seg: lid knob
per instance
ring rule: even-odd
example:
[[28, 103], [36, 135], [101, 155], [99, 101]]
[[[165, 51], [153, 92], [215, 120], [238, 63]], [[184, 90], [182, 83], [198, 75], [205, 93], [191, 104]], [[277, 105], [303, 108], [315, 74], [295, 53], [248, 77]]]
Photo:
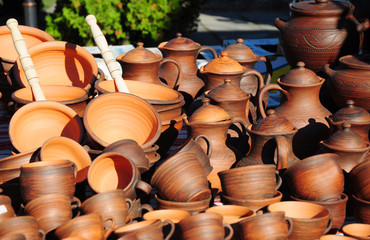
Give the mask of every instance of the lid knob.
[[227, 57], [228, 56], [228, 52], [226, 51], [221, 51], [220, 56], [221, 57]]
[[205, 98], [202, 100], [203, 106], [209, 105], [210, 101], [210, 99], [209, 98]]
[[301, 61], [297, 63], [297, 67], [300, 69], [303, 69], [305, 67], [305, 63]]
[[142, 42], [138, 42], [137, 45], [137, 47], [143, 47], [144, 45], [144, 43]]
[[342, 126], [344, 129], [348, 129], [352, 126], [351, 125], [349, 122], [345, 121], [342, 125]]
[[175, 35], [179, 38], [182, 37], [182, 33], [178, 33]]
[[354, 102], [354, 101], [350, 99], [346, 101], [346, 103], [348, 107], [353, 107], [355, 103]]
[[268, 110], [267, 111], [267, 115], [270, 116], [274, 116], [276, 112], [274, 109], [270, 109]]
[[230, 84], [231, 83], [231, 79], [226, 79], [224, 80], [225, 84]]
[[244, 40], [242, 38], [238, 38], [237, 41], [237, 43], [244, 43]]

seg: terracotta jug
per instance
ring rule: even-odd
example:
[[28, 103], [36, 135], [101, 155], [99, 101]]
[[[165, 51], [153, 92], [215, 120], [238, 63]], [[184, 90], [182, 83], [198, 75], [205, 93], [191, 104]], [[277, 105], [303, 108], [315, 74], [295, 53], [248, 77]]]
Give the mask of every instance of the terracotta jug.
[[294, 66], [300, 61], [306, 62], [308, 68], [316, 72], [321, 71], [324, 64], [331, 64], [336, 62], [338, 58], [345, 55], [358, 53], [362, 45], [363, 36], [363, 32], [369, 28], [369, 21], [367, 20], [360, 24], [352, 15], [354, 8], [351, 3], [342, 1], [320, 0], [313, 1], [303, 1], [293, 4], [290, 8], [292, 16], [286, 23], [278, 18], [275, 19], [275, 25], [280, 31], [280, 44], [287, 60], [290, 65]]
[[[208, 50], [212, 53], [214, 58], [218, 57], [217, 56], [217, 52], [212, 48], [207, 46], [202, 46], [188, 38], [182, 37], [182, 33], [178, 33], [176, 38], [169, 41], [160, 43], [158, 48], [162, 53], [165, 58], [171, 58], [177, 60], [180, 64], [182, 68], [183, 74], [182, 80], [178, 90], [179, 91], [188, 95], [193, 99], [202, 92], [199, 91], [203, 88], [204, 84], [203, 80], [198, 76], [198, 68], [196, 62], [196, 60], [200, 52]], [[176, 78], [176, 72], [175, 67], [171, 64], [164, 64], [161, 68], [159, 74], [170, 86], [174, 84], [169, 84], [171, 82]], [[189, 97], [185, 97], [186, 100]]]
[[[125, 79], [141, 81], [153, 83], [168, 86], [172, 88], [176, 88], [181, 82], [182, 76], [182, 72], [181, 65], [176, 60], [169, 58], [164, 58], [159, 54], [153, 52], [144, 48], [144, 44], [142, 42], [138, 42], [137, 47], [129, 51], [118, 56], [117, 60], [120, 64], [122, 68], [123, 75], [121, 76]], [[158, 73], [160, 68], [164, 63], [172, 63], [177, 69], [177, 76], [174, 82], [170, 82], [166, 84], [160, 80]]]
[[318, 149], [320, 141], [328, 138], [329, 134], [329, 126], [325, 118], [327, 116], [332, 114], [321, 104], [319, 97], [320, 90], [325, 80], [314, 73], [314, 72], [307, 68], [303, 62], [299, 62], [296, 68], [292, 69], [283, 77], [278, 79], [276, 84], [270, 84], [263, 87], [259, 93], [259, 108], [263, 110], [263, 103], [260, 97], [270, 90], [278, 90], [285, 96], [281, 100], [281, 104], [275, 109], [276, 113], [287, 118], [298, 130], [293, 139], [293, 149], [294, 153], [298, 158], [302, 159], [306, 157], [314, 155]]

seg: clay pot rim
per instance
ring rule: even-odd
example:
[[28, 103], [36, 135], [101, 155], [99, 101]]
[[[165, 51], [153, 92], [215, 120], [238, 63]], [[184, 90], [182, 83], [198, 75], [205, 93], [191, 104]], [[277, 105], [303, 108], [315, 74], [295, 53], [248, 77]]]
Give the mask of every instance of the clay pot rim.
[[173, 110], [180, 108], [185, 104], [185, 100], [183, 99], [181, 102], [173, 104], [168, 104], [167, 107], [162, 108], [157, 110], [159, 114], [160, 113], [165, 112]]
[[[28, 221], [32, 220], [32, 221], [36, 223], [37, 226], [37, 221], [35, 217], [31, 216], [23, 215], [25, 216], [18, 216], [6, 219], [2, 221], [2, 225], [7, 226], [9, 226], [9, 221], [10, 223], [14, 222], [17, 223], [18, 221], [22, 221], [24, 219]], [[7, 224], [5, 224], [6, 222]]]
[[[166, 41], [161, 43], [157, 46], [158, 49], [162, 51], [163, 50], [167, 50], [177, 52], [184, 52], [193, 51], [197, 51], [201, 48], [201, 44], [198, 43], [193, 41], [193, 44], [197, 46], [197, 48], [193, 47], [195, 48], [183, 49], [177, 49], [169, 47], [165, 47], [165, 45], [170, 41]], [[171, 40], [177, 39], [175, 38]]]
[[72, 202], [72, 201], [68, 195], [60, 193], [51, 193], [47, 194], [41, 195], [33, 199], [26, 204], [24, 208], [26, 212], [30, 213], [29, 212], [30, 208], [32, 208], [38, 206], [37, 204], [40, 200], [43, 201], [46, 199], [49, 200], [56, 200], [63, 199], [69, 201], [67, 202]]
[[257, 131], [250, 129], [252, 128], [252, 124], [250, 125], [246, 128], [247, 133], [248, 132], [256, 135], [269, 136], [273, 136], [286, 135], [295, 134], [298, 130], [295, 126], [292, 131], [284, 132], [271, 132], [273, 133], [265, 132]]
[[211, 194], [208, 198], [201, 200], [197, 201], [185, 202], [180, 202], [167, 200], [160, 198], [156, 193], [154, 196], [156, 201], [162, 202], [167, 204], [165, 205], [173, 205], [174, 202], [176, 204], [174, 205], [190, 207], [192, 206], [196, 207], [200, 205], [202, 205], [207, 202], [210, 202], [212, 198], [212, 196]]
[[277, 83], [282, 86], [291, 87], [293, 88], [298, 87], [298, 88], [300, 87], [304, 87], [308, 88], [309, 87], [317, 87], [322, 85], [325, 81], [325, 79], [321, 77], [318, 76], [319, 82], [312, 84], [297, 84], [281, 82], [281, 78], [279, 78], [277, 79]]
[[[228, 196], [224, 194], [223, 197], [229, 201], [229, 199], [234, 201], [248, 203], [258, 203], [269, 202], [274, 199], [281, 199], [283, 195], [280, 191], [275, 191], [274, 196], [272, 198], [258, 199], [241, 199]], [[235, 204], [234, 202], [233, 204]]]
[[351, 195], [352, 197], [353, 198], [357, 201], [364, 204], [369, 205], [370, 205], [370, 201], [367, 201], [356, 196], [356, 195], [353, 194]]
[[262, 167], [266, 167], [270, 168], [271, 167], [274, 171], [277, 170], [275, 164], [264, 164], [262, 165], [251, 165], [239, 167], [232, 168], [218, 172], [217, 174], [220, 176], [221, 175], [233, 173], [245, 173], [244, 169], [253, 169]]
[[[153, 64], [159, 62], [163, 59], [163, 56], [154, 52], [152, 52], [156, 57], [158, 59], [149, 59], [151, 60], [145, 59], [139, 59], [141, 60], [140, 62], [134, 61], [128, 61], [127, 59], [123, 59], [127, 52], [120, 54], [116, 59], [116, 61], [123, 63], [135, 64], [142, 65], [149, 64]], [[133, 50], [136, 48], [132, 49]], [[148, 51], [150, 51], [149, 49]]]
[[[353, 54], [355, 55], [346, 55], [339, 58], [338, 60], [340, 63], [342, 65], [350, 69], [356, 69], [365, 70], [369, 71], [370, 70], [370, 66], [367, 64], [360, 65], [355, 63], [353, 63], [346, 61], [342, 61], [344, 60], [354, 58], [363, 55], [357, 54]], [[343, 69], [346, 70], [348, 69]]]
[[226, 103], [231, 102], [239, 102], [246, 101], [250, 100], [251, 96], [251, 94], [247, 92], [245, 92], [245, 97], [236, 99], [228, 99], [220, 98], [218, 99], [211, 95], [209, 95], [209, 92], [211, 91], [206, 91], [204, 94], [204, 96], [216, 102], [221, 103], [228, 102]]
[[[143, 217], [144, 220], [158, 219], [162, 221], [162, 220], [168, 219], [175, 223], [175, 224], [179, 222], [182, 219], [178, 219], [174, 220], [174, 219], [170, 217], [170, 218], [155, 218], [156, 216], [156, 214], [171, 213], [173, 214], [173, 212], [176, 216], [181, 215], [191, 216], [192, 215], [189, 211], [181, 209], [156, 209], [158, 210], [151, 211], [144, 214]], [[154, 217], [150, 218], [147, 217], [152, 215], [154, 215]]]
[[348, 200], [348, 196], [344, 193], [342, 193], [340, 199], [336, 200], [324, 201], [320, 201], [308, 200], [299, 198], [292, 195], [289, 197], [295, 201], [301, 201], [314, 203], [318, 204], [329, 205], [335, 205], [342, 202], [347, 202]]
[[[226, 208], [226, 212], [228, 207], [229, 208], [236, 208], [241, 211], [240, 212], [240, 213], [245, 213], [241, 215], [237, 218], [232, 220], [226, 220], [226, 222], [224, 217], [223, 219], [223, 223], [234, 224], [244, 220], [245, 219], [252, 217], [256, 215], [255, 211], [246, 206], [243, 206], [231, 204], [226, 204], [228, 205], [223, 205], [213, 206], [204, 211], [207, 212], [212, 212], [212, 209], [215, 209]], [[226, 214], [222, 216], [230, 216]], [[218, 213], [220, 212], [215, 212]], [[221, 212], [220, 214], [222, 215]], [[243, 212], [244, 211], [246, 212]]]
[[63, 224], [57, 228], [56, 228], [55, 232], [65, 231], [66, 229], [70, 229], [72, 227], [74, 230], [76, 225], [77, 225], [76, 222], [80, 222], [82, 218], [83, 219], [89, 219], [91, 217], [98, 218], [102, 221], [100, 214], [96, 213], [90, 213], [88, 214], [80, 215], [71, 219]]
[[184, 118], [183, 117], [185, 123], [187, 126], [198, 125], [198, 126], [201, 125], [209, 126], [216, 125], [228, 125], [233, 123], [232, 119], [225, 119], [220, 121], [214, 122], [188, 122], [187, 117], [186, 115]]
[[362, 226], [367, 228], [368, 229], [370, 228], [369, 225], [370, 224], [362, 223], [350, 223], [346, 225], [345, 224], [342, 228], [342, 232], [346, 235], [344, 236], [349, 236], [357, 238], [361, 237], [359, 238], [362, 239], [367, 239], [370, 237], [368, 236], [358, 235], [353, 233], [352, 231], [348, 232], [348, 228], [350, 228], [354, 226], [357, 227], [362, 227]]
[[[12, 162], [16, 160], [17, 158], [21, 158], [25, 156], [30, 155], [30, 157], [34, 154], [36, 150], [28, 150], [30, 151], [26, 151], [10, 155], [10, 156], [0, 159], [0, 164], [3, 165], [1, 164], [6, 164], [6, 162], [10, 162], [10, 161]], [[3, 167], [0, 168], [1, 169], [3, 169]], [[20, 168], [20, 165], [19, 166]]]
[[66, 164], [73, 166], [75, 164], [69, 160], [65, 160], [59, 159], [61, 160], [57, 160], [41, 161], [37, 161], [26, 164], [23, 164], [21, 167], [22, 170], [38, 168], [39, 170], [41, 166], [46, 168], [52, 166], [58, 165], [58, 166], [62, 165], [63, 166]]
[[254, 216], [247, 218], [242, 221], [239, 222], [239, 224], [241, 224], [251, 221], [255, 220], [257, 217], [257, 219], [261, 217], [270, 217], [267, 215], [271, 215], [282, 214], [285, 218], [285, 212], [283, 211], [278, 211], [274, 212], [267, 212], [262, 214], [258, 214]]
[[183, 120], [183, 118], [187, 116], [186, 113], [183, 113], [182, 115], [174, 119], [163, 121], [162, 122], [162, 126], [166, 125], [170, 125], [172, 121], [175, 121], [177, 123]]
[[365, 152], [370, 150], [370, 144], [366, 142], [366, 147], [362, 148], [346, 148], [335, 146], [330, 145], [324, 142], [325, 141], [320, 141], [319, 144], [320, 144], [328, 149], [333, 150], [337, 152], [352, 153], [358, 153]]
[[[332, 16], [341, 15], [346, 12], [347, 12], [347, 15], [350, 11], [351, 6], [347, 3], [346, 2], [347, 8], [348, 9], [341, 9], [327, 10], [313, 11], [295, 8], [294, 5], [298, 4], [296, 3], [289, 7], [290, 9], [293, 13], [298, 13], [299, 15], [320, 16]], [[345, 2], [341, 3], [344, 4], [344, 3]], [[305, 4], [307, 4], [306, 2]], [[301, 5], [303, 5], [302, 3]]]

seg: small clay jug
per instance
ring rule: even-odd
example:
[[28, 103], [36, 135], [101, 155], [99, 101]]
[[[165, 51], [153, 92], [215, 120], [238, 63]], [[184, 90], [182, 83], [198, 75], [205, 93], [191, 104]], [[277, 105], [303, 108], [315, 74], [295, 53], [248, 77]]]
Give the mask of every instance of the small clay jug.
[[[123, 75], [121, 76], [125, 79], [148, 82], [168, 86], [175, 89], [181, 84], [182, 76], [182, 71], [181, 66], [179, 62], [173, 59], [169, 58], [164, 58], [159, 54], [153, 52], [144, 48], [144, 44], [141, 42], [137, 42], [137, 47], [131, 50], [126, 53], [123, 53], [117, 57], [117, 61], [121, 64]], [[174, 71], [178, 73], [175, 81], [166, 83], [162, 82], [159, 77], [159, 70], [161, 66], [166, 63], [172, 63], [177, 69]]]
[[16, 215], [12, 206], [12, 202], [10, 197], [6, 195], [0, 195], [0, 224], [1, 222], [13, 217], [16, 217]]
[[[296, 68], [292, 69], [283, 77], [278, 79], [276, 84], [270, 84], [262, 87], [259, 93], [259, 100], [258, 105], [259, 109], [264, 109], [262, 98], [268, 90], [279, 90], [284, 96], [281, 100], [281, 104], [275, 109], [276, 113], [287, 118], [298, 130], [293, 139], [293, 150], [295, 155], [301, 159], [314, 155], [318, 151], [320, 141], [328, 138], [329, 134], [329, 125], [325, 119], [325, 117], [332, 114], [321, 104], [319, 97], [320, 90], [325, 80], [317, 75], [311, 70], [305, 67], [304, 62], [298, 62]], [[261, 113], [262, 117], [265, 117], [262, 111]]]
[[[181, 33], [178, 33], [176, 38], [166, 42], [163, 42], [158, 45], [158, 49], [163, 53], [163, 57], [177, 60], [180, 64], [183, 72], [182, 80], [178, 90], [184, 94], [185, 94], [185, 99], [191, 98], [192, 101], [203, 91], [199, 91], [203, 88], [204, 84], [203, 80], [198, 76], [198, 68], [196, 62], [196, 60], [200, 52], [208, 50], [212, 53], [214, 58], [218, 57], [217, 56], [217, 52], [212, 48], [207, 46], [202, 46], [189, 38], [183, 37]], [[176, 77], [177, 72], [173, 64], [164, 64], [160, 69], [159, 75], [171, 86], [170, 82], [173, 82]]]
[[13, 234], [20, 233], [24, 235], [26, 240], [44, 240], [45, 238], [45, 232], [39, 228], [37, 220], [34, 217], [30, 216], [20, 216], [16, 217], [10, 218], [4, 221], [0, 224], [0, 238], [9, 234]]

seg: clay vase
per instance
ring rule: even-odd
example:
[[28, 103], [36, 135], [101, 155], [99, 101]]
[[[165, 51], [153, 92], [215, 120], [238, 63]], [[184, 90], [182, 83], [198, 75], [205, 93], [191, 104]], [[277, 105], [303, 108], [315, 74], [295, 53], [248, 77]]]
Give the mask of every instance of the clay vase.
[[1, 223], [0, 228], [0, 238], [2, 239], [3, 236], [7, 236], [9, 234], [14, 234], [19, 233], [23, 234], [26, 240], [44, 240], [45, 238], [45, 233], [40, 229], [39, 228], [37, 221], [34, 217], [30, 216], [17, 216], [19, 217], [14, 217], [6, 220]]
[[353, 194], [357, 197], [364, 200], [369, 201], [370, 201], [370, 161], [368, 160], [361, 163], [360, 163], [353, 168], [352, 169], [349, 174], [349, 178], [352, 188]]
[[370, 236], [370, 224], [358, 223], [350, 223], [343, 227], [342, 230], [345, 236], [348, 236], [353, 237], [360, 240], [366, 240], [370, 239], [369, 234]]
[[302, 199], [316, 201], [332, 201], [339, 200], [344, 189], [344, 175], [339, 164], [340, 158], [338, 155], [330, 153], [326, 153], [324, 154], [319, 154], [302, 160], [290, 166], [286, 171], [284, 176], [293, 196]]
[[350, 99], [354, 101], [356, 105], [370, 112], [370, 91], [367, 86], [369, 85], [370, 67], [370, 57], [367, 55], [347, 55], [339, 58], [339, 66], [331, 68], [327, 63], [324, 67], [325, 73], [329, 76], [327, 83], [329, 92], [333, 100], [338, 107], [346, 107], [346, 101]]
[[327, 139], [319, 143], [324, 152], [334, 153], [340, 156], [340, 165], [342, 169], [348, 173], [357, 165], [365, 160], [370, 149], [370, 144], [364, 141], [362, 137], [351, 129], [351, 124], [345, 122], [342, 126], [342, 130], [339, 130], [334, 133]]
[[34, 162], [27, 164], [21, 165], [20, 184], [21, 196], [25, 203], [27, 203], [36, 198], [47, 194], [56, 193], [65, 194], [71, 199], [73, 198], [75, 191], [75, 183], [76, 170], [75, 166], [71, 161], [67, 160], [51, 160], [49, 161], [44, 161]]
[[353, 214], [356, 221], [357, 222], [361, 223], [370, 224], [370, 201], [367, 201], [359, 198], [354, 195], [351, 196], [351, 197], [353, 209]]
[[291, 232], [292, 228], [292, 220], [284, 215], [286, 214], [282, 212], [269, 212], [258, 215], [251, 217], [239, 222], [240, 230], [240, 238], [246, 240], [254, 240], [277, 239], [287, 239]]
[[92, 213], [84, 215], [78, 216], [74, 218], [57, 228], [54, 233], [59, 239], [63, 239], [69, 237], [83, 237], [84, 239], [99, 240], [103, 240], [107, 239], [112, 232], [115, 226], [115, 221], [111, 218], [102, 219], [100, 215], [96, 213]]
[[[210, 162], [213, 169], [207, 177], [211, 184], [212, 188], [221, 190], [221, 185], [217, 173], [220, 171], [228, 169], [233, 165], [236, 160], [235, 153], [226, 145], [227, 135], [227, 131], [232, 123], [232, 121], [226, 111], [219, 107], [210, 104], [210, 100], [204, 97], [203, 102], [203, 106], [196, 110], [189, 119], [185, 118], [184, 120], [187, 128], [189, 138], [193, 138], [194, 139], [201, 135], [206, 136], [210, 140], [212, 148], [212, 153], [210, 157]], [[207, 147], [204, 143], [200, 146], [206, 151]]]
[[168, 200], [180, 202], [189, 202], [203, 200], [207, 198], [212, 194], [208, 186], [207, 176], [203, 167], [194, 152], [182, 152], [174, 155], [163, 162], [157, 169], [151, 179], [151, 185], [157, 189], [160, 196]]
[[155, 194], [154, 198], [155, 198], [157, 204], [157, 208], [161, 210], [162, 209], [173, 209], [184, 210], [192, 213], [193, 214], [199, 213], [204, 211], [210, 207], [212, 196], [210, 196], [207, 198], [203, 200], [188, 202], [179, 202], [166, 200]]
[[150, 185], [142, 181], [139, 171], [136, 165], [129, 159], [125, 157], [119, 153], [112, 152], [108, 152], [102, 154], [95, 158], [89, 168], [87, 178], [89, 184], [92, 189], [97, 193], [118, 189], [122, 189], [123, 191], [127, 193], [133, 190], [138, 189], [142, 190], [144, 193], [149, 194], [152, 189]]
[[245, 219], [256, 215], [256, 213], [252, 210], [247, 207], [235, 205], [222, 205], [218, 206], [214, 206], [206, 210], [205, 212], [209, 212], [218, 213], [222, 215], [223, 217], [223, 223], [232, 224], [238, 223], [239, 222]]
[[195, 239], [215, 239], [213, 240], [231, 239], [234, 233], [232, 227], [228, 224], [223, 222], [223, 217], [221, 214], [212, 212], [207, 212], [203, 213], [199, 213], [199, 214], [186, 217], [179, 222], [180, 227], [182, 232], [182, 239], [186, 240]]
[[293, 4], [290, 8], [292, 15], [290, 19], [286, 22], [276, 18], [274, 24], [280, 31], [280, 44], [287, 60], [290, 65], [294, 66], [300, 61], [306, 62], [308, 68], [316, 72], [321, 71], [324, 64], [331, 64], [336, 62], [338, 58], [345, 55], [358, 53], [362, 45], [363, 33], [369, 26], [368, 19], [359, 24], [352, 14], [354, 8], [352, 4], [347, 2], [326, 0], [316, 0], [314, 1], [306, 1]]
[[324, 207], [317, 204], [312, 203], [308, 202], [290, 201], [282, 201], [284, 202], [275, 203], [268, 206], [267, 209], [270, 212], [285, 212], [285, 216], [291, 218], [293, 225], [291, 233], [287, 239], [317, 239], [321, 236], [327, 233], [331, 228], [332, 221], [330, 215], [329, 210]]
[[[144, 48], [144, 44], [141, 42], [137, 42], [137, 47], [131, 50], [126, 53], [123, 53], [117, 57], [117, 61], [121, 64], [123, 74], [122, 76], [124, 79], [148, 82], [170, 87], [176, 89], [181, 84], [182, 76], [182, 72], [181, 65], [176, 60], [169, 58], [164, 58], [159, 54], [153, 52]], [[161, 66], [166, 63], [171, 63], [178, 69], [174, 70], [178, 73], [176, 80], [167, 84], [161, 81], [159, 77], [159, 70]]]
[[1, 208], [0, 215], [0, 224], [1, 222], [13, 217], [16, 217], [16, 215], [12, 206], [12, 202], [10, 197], [6, 195], [0, 195], [0, 204]]
[[276, 84], [270, 84], [262, 87], [259, 93], [259, 109], [263, 109], [263, 103], [261, 98], [268, 90], [279, 90], [284, 96], [279, 106], [275, 109], [276, 113], [287, 118], [298, 130], [293, 139], [293, 150], [295, 155], [301, 159], [314, 155], [318, 151], [320, 141], [328, 138], [329, 134], [329, 125], [325, 119], [325, 117], [332, 114], [321, 104], [319, 97], [320, 88], [326, 80], [317, 75], [312, 71], [305, 67], [304, 62], [299, 62], [296, 68], [292, 69], [283, 77], [278, 79]]

